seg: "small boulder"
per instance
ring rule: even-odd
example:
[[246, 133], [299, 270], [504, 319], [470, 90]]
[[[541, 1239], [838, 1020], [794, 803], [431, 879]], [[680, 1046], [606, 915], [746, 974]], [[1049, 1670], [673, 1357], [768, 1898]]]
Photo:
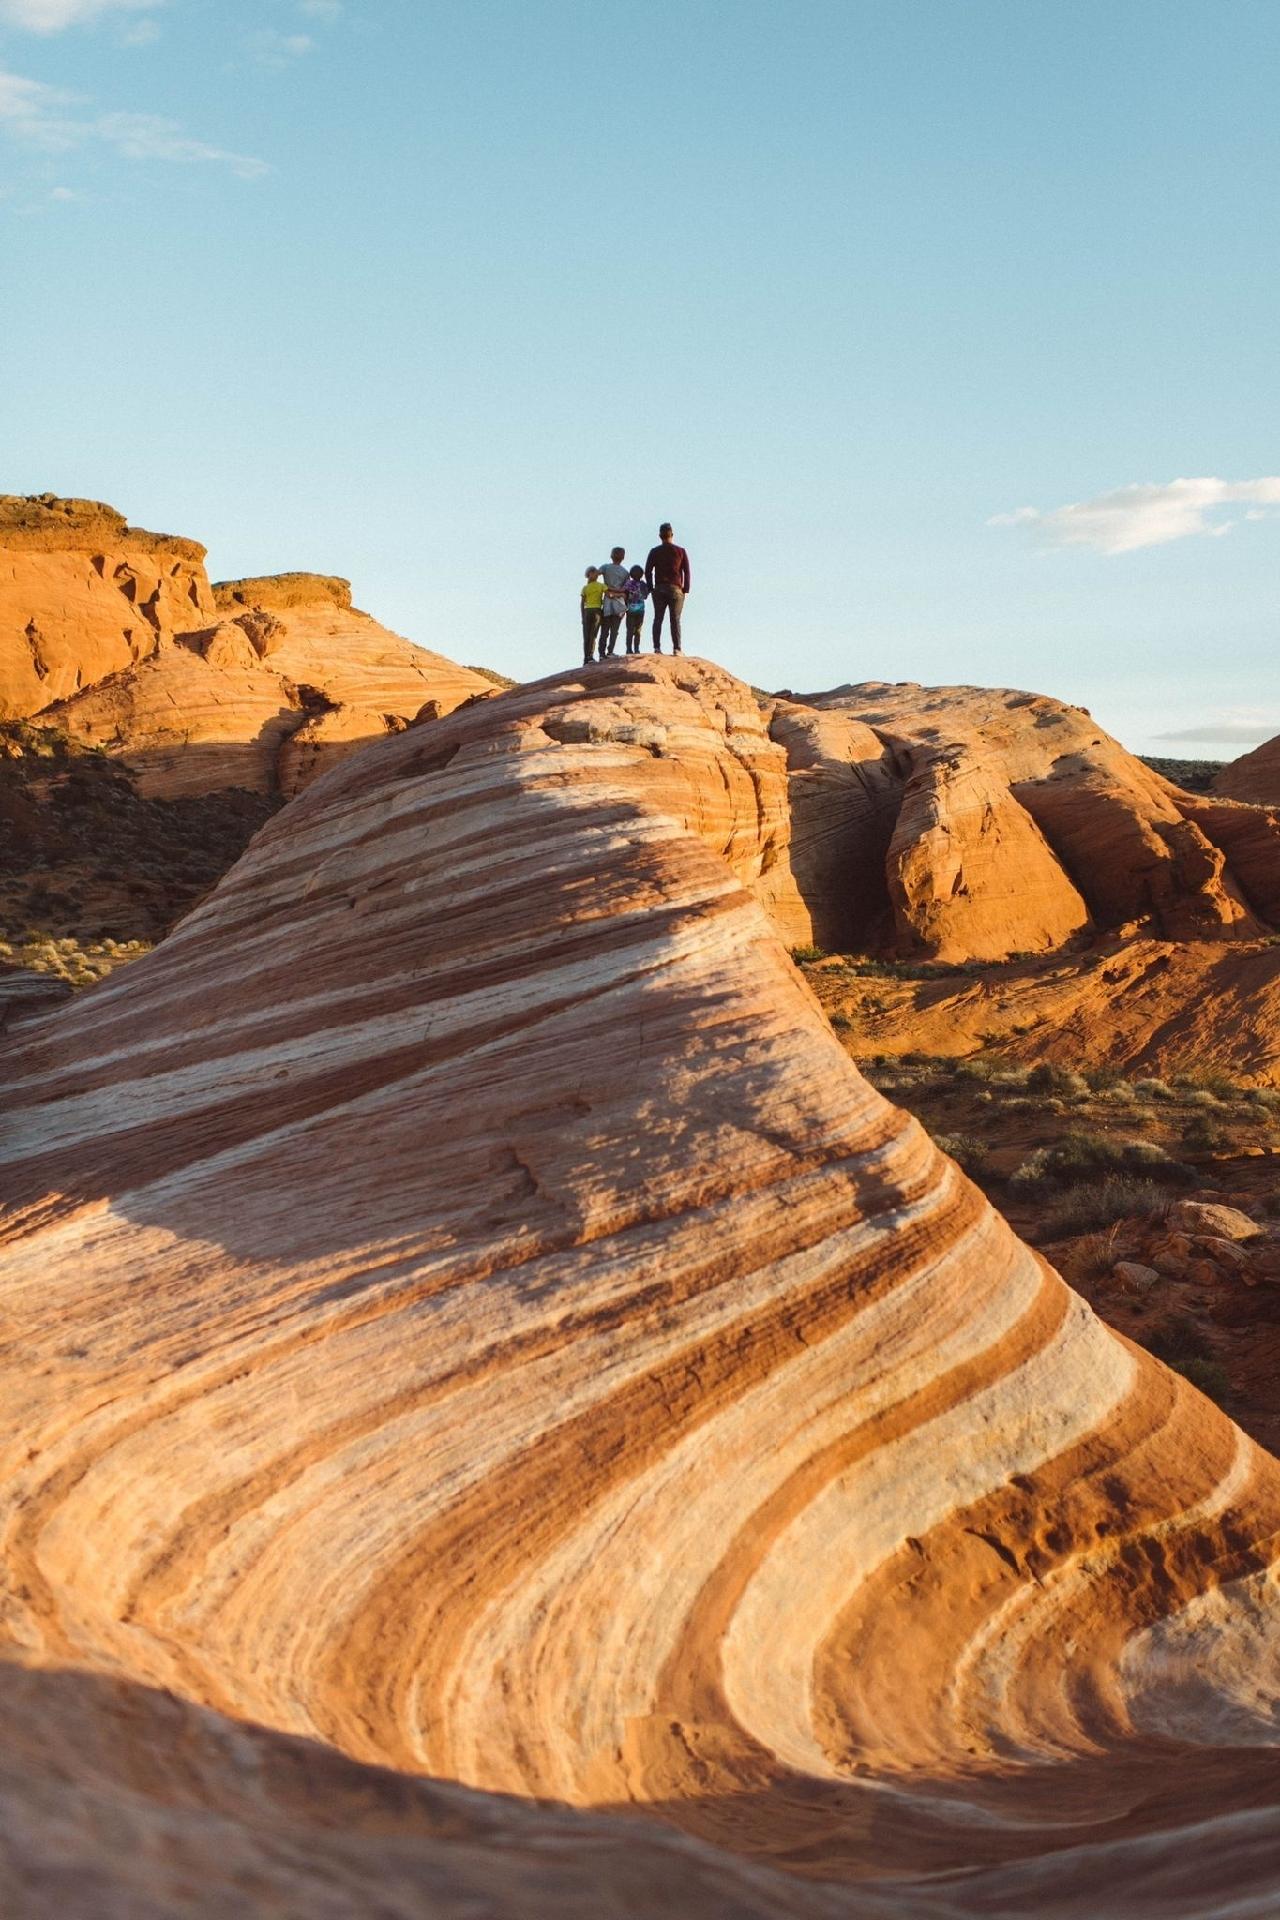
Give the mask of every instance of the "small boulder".
[[1112, 1269], [1112, 1276], [1119, 1285], [1127, 1291], [1146, 1292], [1158, 1283], [1160, 1276], [1155, 1268], [1135, 1261], [1122, 1260], [1116, 1263]]
[[1259, 1231], [1257, 1223], [1239, 1209], [1223, 1204], [1184, 1200], [1176, 1203], [1170, 1208], [1168, 1219], [1169, 1226], [1194, 1236], [1208, 1236], [1231, 1240], [1245, 1240], [1255, 1237]]

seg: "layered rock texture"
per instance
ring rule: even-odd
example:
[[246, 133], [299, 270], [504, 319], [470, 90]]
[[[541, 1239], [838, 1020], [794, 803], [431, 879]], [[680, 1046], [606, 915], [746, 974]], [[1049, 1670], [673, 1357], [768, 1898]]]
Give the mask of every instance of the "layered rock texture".
[[1280, 736], [1276, 736], [1227, 765], [1214, 781], [1214, 791], [1231, 799], [1267, 805], [1280, 808]]
[[194, 541], [130, 528], [121, 514], [99, 502], [44, 496], [0, 496], [0, 719], [21, 719], [147, 657], [161, 635], [203, 626], [216, 617], [213, 598], [204, 567], [205, 549]]
[[827, 947], [889, 950], [944, 960], [993, 959], [1054, 949], [1078, 933], [1139, 923], [1146, 932], [1171, 939], [1256, 940], [1280, 922], [1280, 813], [1183, 792], [1119, 746], [1084, 711], [1042, 696], [1011, 691], [871, 682], [777, 704], [771, 727], [792, 761], [795, 869], [813, 909], [815, 939]]
[[31, 715], [129, 763], [148, 797], [174, 798], [234, 787], [286, 798], [362, 743], [403, 727], [421, 713], [442, 714], [494, 688], [484, 677], [403, 639], [352, 606], [348, 581], [300, 572], [209, 586], [202, 547], [188, 541], [136, 532], [100, 503], [41, 498], [0, 501], [0, 718]]
[[159, 950], [7, 1043], [3, 1313], [4, 1788], [28, 1913], [498, 1914], [1263, 1916], [1280, 1886], [1275, 1582], [1280, 1468], [1190, 1387], [1108, 1331], [931, 1143], [853, 1070], [784, 950], [806, 921], [790, 859], [785, 757], [746, 688], [697, 661], [637, 660], [558, 677], [382, 742], [307, 789]]

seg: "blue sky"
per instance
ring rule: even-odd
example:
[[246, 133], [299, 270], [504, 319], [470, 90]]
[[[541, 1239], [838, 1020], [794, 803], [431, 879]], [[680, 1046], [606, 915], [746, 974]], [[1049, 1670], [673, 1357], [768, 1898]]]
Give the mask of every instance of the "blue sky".
[[1079, 701], [1138, 749], [1230, 755], [1280, 728], [1280, 403], [1277, 376], [1280, 7], [1266, 0], [693, 0], [663, 13], [597, 0], [0, 0], [1, 488], [107, 498], [137, 523], [204, 539], [215, 576], [303, 567], [349, 575], [359, 604], [427, 646], [527, 677], [574, 663], [580, 572], [618, 540], [640, 558], [667, 517], [693, 558], [686, 643], [760, 685], [811, 690], [862, 677], [1020, 685]]

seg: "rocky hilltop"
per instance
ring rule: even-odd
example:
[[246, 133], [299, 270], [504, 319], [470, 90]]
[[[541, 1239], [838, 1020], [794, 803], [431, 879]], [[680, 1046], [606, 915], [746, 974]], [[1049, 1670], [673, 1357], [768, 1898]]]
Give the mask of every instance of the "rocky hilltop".
[[1214, 781], [1214, 791], [1232, 799], [1280, 808], [1280, 736], [1276, 736], [1227, 765]]
[[493, 687], [484, 677], [401, 638], [352, 606], [349, 582], [306, 572], [209, 585], [203, 549], [194, 542], [136, 532], [108, 506], [45, 497], [0, 501], [0, 718], [36, 717], [83, 745], [102, 748], [132, 768], [144, 797], [168, 799], [237, 788], [287, 798], [359, 743], [401, 728], [420, 713], [442, 713]]
[[[383, 741], [307, 788], [159, 950], [7, 1043], [4, 1264], [4, 1791], [31, 1913], [309, 1912], [514, 1915], [1133, 1916], [1213, 1920], [1269, 1910], [1280, 1883], [1280, 1802], [1273, 1757], [1280, 1468], [1183, 1380], [1111, 1333], [908, 1118], [858, 1076], [785, 952], [807, 917], [792, 865], [784, 754], [747, 689], [696, 660], [639, 659], [559, 676]], [[1234, 926], [1253, 910], [1220, 874], [1190, 890]], [[1066, 832], [1052, 806], [1028, 817], [1049, 846]]]
[[1131, 922], [1170, 939], [1255, 939], [1280, 922], [1280, 814], [1183, 792], [1121, 747], [1082, 710], [1040, 695], [1008, 690], [871, 682], [776, 704], [771, 731], [787, 747], [792, 773], [796, 871], [814, 914], [815, 937], [822, 945], [866, 948], [878, 941], [902, 952], [944, 960], [993, 959], [1054, 949], [1085, 929], [1110, 930]]
[[0, 720], [25, 717], [147, 657], [161, 634], [200, 626], [216, 616], [204, 565], [205, 551], [197, 542], [129, 527], [123, 516], [103, 503], [45, 495], [31, 497], [0, 495]]

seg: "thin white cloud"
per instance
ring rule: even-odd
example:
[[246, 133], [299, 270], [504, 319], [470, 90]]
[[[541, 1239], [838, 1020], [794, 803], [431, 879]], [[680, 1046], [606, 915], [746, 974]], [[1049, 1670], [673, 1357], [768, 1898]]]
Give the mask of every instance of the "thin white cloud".
[[160, 115], [122, 111], [85, 114], [75, 96], [22, 76], [0, 70], [0, 133], [21, 144], [47, 153], [64, 153], [95, 142], [132, 161], [155, 161], [184, 164], [209, 163], [223, 165], [242, 179], [256, 178], [269, 171], [267, 163], [256, 157], [240, 154], [189, 136], [178, 122]]
[[1248, 747], [1260, 744], [1280, 734], [1280, 713], [1267, 720], [1257, 721], [1222, 719], [1209, 719], [1190, 727], [1154, 734], [1153, 739], [1169, 742], [1213, 742]]
[[160, 38], [161, 30], [159, 23], [150, 17], [145, 17], [132, 24], [124, 26], [119, 30], [118, 37], [120, 43], [126, 46], [139, 47], [152, 44]]
[[1229, 510], [1238, 505], [1250, 505], [1255, 509], [1243, 518], [1269, 517], [1262, 509], [1280, 504], [1280, 476], [1267, 476], [1235, 483], [1213, 477], [1184, 478], [1161, 484], [1141, 483], [1119, 488], [1087, 500], [1045, 511], [1029, 506], [992, 517], [989, 526], [1019, 526], [1030, 530], [1041, 543], [1058, 547], [1081, 546], [1112, 555], [1195, 536], [1220, 537], [1239, 521]]
[[285, 67], [310, 52], [314, 44], [311, 35], [304, 33], [286, 34], [270, 27], [251, 33], [246, 40], [251, 55], [257, 64], [274, 69]]
[[124, 157], [132, 160], [189, 163], [222, 163], [242, 179], [257, 178], [269, 171], [267, 163], [257, 158], [236, 153], [186, 135], [178, 122], [165, 117], [143, 113], [111, 112], [97, 117], [93, 124], [93, 132]]
[[108, 12], [129, 11], [149, 11], [164, 0], [0, 0], [0, 22], [42, 35], [58, 33], [71, 26], [89, 22]]
[[333, 20], [342, 12], [341, 0], [298, 0], [298, 11], [305, 15], [315, 18]]

